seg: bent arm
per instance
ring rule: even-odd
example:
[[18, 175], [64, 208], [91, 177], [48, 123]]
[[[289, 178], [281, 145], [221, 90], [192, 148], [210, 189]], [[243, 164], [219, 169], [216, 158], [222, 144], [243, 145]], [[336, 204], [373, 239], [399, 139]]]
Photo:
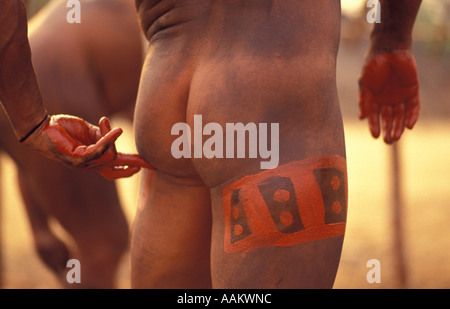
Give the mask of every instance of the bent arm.
[[80, 118], [66, 115], [54, 116], [49, 116], [43, 102], [31, 59], [31, 52], [28, 37], [27, 15], [26, 10], [21, 0], [0, 0], [0, 100], [8, 115], [17, 138], [26, 145], [53, 160], [61, 162], [71, 167], [95, 168], [108, 179], [130, 176], [139, 171], [141, 167], [152, 168], [146, 162], [136, 155], [129, 156], [121, 154], [117, 154], [114, 143], [123, 131], [118, 128], [114, 129], [110, 127], [108, 119], [102, 118], [99, 123], [99, 127], [93, 126]]
[[31, 60], [31, 53], [27, 33], [27, 19], [26, 10], [21, 0], [2, 0], [0, 3], [0, 100], [8, 115], [18, 140], [24, 137], [45, 119], [47, 112], [41, 97], [37, 81]]

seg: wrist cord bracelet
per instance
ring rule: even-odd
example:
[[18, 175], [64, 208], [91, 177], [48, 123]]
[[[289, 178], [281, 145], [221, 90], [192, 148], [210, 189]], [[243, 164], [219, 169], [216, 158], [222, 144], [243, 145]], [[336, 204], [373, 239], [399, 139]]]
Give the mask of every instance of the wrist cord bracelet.
[[21, 138], [20, 138], [19, 142], [22, 143], [36, 131], [49, 117], [49, 114], [47, 113], [42, 121], [39, 122], [31, 131]]

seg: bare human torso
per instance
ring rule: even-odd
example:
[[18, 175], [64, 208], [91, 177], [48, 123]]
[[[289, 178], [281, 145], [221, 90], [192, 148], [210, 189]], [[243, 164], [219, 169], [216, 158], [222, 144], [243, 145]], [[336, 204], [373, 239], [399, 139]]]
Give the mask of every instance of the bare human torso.
[[[230, 166], [249, 165], [241, 160], [227, 160], [227, 165], [211, 174], [211, 167], [217, 163], [213, 160], [178, 160], [173, 158], [170, 151], [174, 138], [171, 134], [171, 127], [178, 122], [186, 122], [193, 128], [193, 115], [201, 114], [204, 122], [217, 122], [223, 125], [227, 122], [260, 123], [280, 122], [280, 136], [290, 136], [294, 142], [280, 145], [280, 161], [288, 161], [295, 157], [327, 152], [343, 154], [343, 139], [335, 77], [337, 52], [340, 36], [340, 1], [204, 1], [150, 1], [141, 1], [141, 24], [150, 26], [147, 32], [152, 46], [146, 61], [136, 110], [136, 132], [140, 154], [161, 170], [176, 177], [194, 177], [208, 170], [208, 176], [201, 177], [208, 186], [214, 187], [235, 176]], [[299, 148], [293, 151], [296, 144]]]
[[[194, 115], [202, 115], [203, 125], [214, 122], [225, 129], [227, 123], [279, 123], [279, 167], [288, 166], [294, 162], [313, 162], [311, 166], [325, 166], [330, 155], [345, 159], [344, 136], [336, 86], [336, 59], [340, 36], [340, 1], [310, 0], [274, 0], [208, 1], [204, 0], [176, 1], [137, 0], [141, 25], [151, 44], [144, 66], [135, 114], [135, 133], [139, 154], [156, 168], [156, 172], [144, 176], [139, 208], [132, 239], [132, 278], [134, 287], [332, 287], [344, 235], [327, 236], [311, 241], [281, 242], [277, 237], [275, 246], [266, 238], [265, 227], [247, 205], [243, 205], [250, 227], [248, 233], [259, 241], [250, 240], [244, 249], [228, 244], [230, 227], [233, 238], [242, 234], [242, 224], [238, 226], [239, 212], [233, 212], [234, 219], [227, 220], [227, 190], [245, 176], [264, 178], [260, 166], [260, 158], [174, 158], [171, 147], [176, 137], [171, 133], [175, 123], [185, 123], [191, 128], [195, 128]], [[295, 188], [308, 186], [309, 181], [295, 180], [291, 179]], [[252, 200], [253, 196], [244, 196], [242, 192], [249, 189], [242, 184], [240, 199]], [[321, 213], [324, 201], [310, 212]], [[301, 215], [307, 231], [307, 214]], [[285, 226], [292, 225], [292, 220], [281, 220]], [[341, 197], [346, 204], [344, 182]], [[345, 172], [345, 165], [340, 165], [342, 176]], [[325, 178], [317, 180], [320, 187]]]

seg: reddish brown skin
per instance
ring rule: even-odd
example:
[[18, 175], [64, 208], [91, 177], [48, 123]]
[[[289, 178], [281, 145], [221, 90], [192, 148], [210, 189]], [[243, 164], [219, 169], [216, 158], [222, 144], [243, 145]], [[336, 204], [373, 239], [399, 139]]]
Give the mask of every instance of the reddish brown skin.
[[[261, 173], [258, 159], [175, 159], [171, 154], [171, 145], [174, 140], [170, 130], [175, 123], [182, 122], [193, 128], [194, 115], [202, 115], [204, 123], [214, 122], [224, 127], [226, 123], [280, 123], [280, 166], [318, 156], [336, 155], [345, 159], [345, 143], [336, 85], [336, 64], [340, 35], [340, 9], [338, 1], [309, 0], [220, 0], [214, 1], [136, 0], [141, 26], [151, 45], [144, 66], [135, 112], [135, 135], [139, 154], [156, 169], [151, 175], [151, 186], [141, 187], [141, 197], [131, 240], [132, 287], [144, 288], [332, 288], [338, 267], [343, 240], [342, 231], [335, 237], [280, 246], [264, 243], [227, 253], [226, 233], [233, 230], [238, 236], [246, 231], [241, 225], [228, 226], [224, 210], [228, 206], [223, 194], [227, 186]], [[397, 50], [400, 42], [409, 50], [411, 30], [420, 0], [382, 0], [383, 22], [372, 38], [373, 46], [366, 59]], [[244, 195], [247, 205], [258, 204], [257, 193]], [[295, 218], [281, 212], [280, 224], [288, 224]], [[396, 67], [404, 60], [382, 55]], [[346, 206], [332, 203], [330, 209], [338, 212]], [[399, 71], [412, 77], [408, 66]], [[417, 104], [412, 103], [409, 112], [414, 115]], [[361, 83], [371, 89], [370, 78]], [[415, 85], [399, 83], [400, 87], [411, 87]], [[408, 91], [404, 94], [406, 100], [412, 94]], [[401, 123], [401, 116], [391, 118]], [[411, 117], [406, 117], [409, 124], [415, 119]], [[276, 198], [282, 198], [284, 192], [279, 192]], [[395, 123], [395, 135], [400, 128]], [[257, 218], [256, 211], [250, 217]]]
[[[105, 149], [107, 156], [102, 158], [103, 162], [90, 162], [94, 166], [106, 162], [111, 164], [103, 164], [100, 170], [72, 169], [44, 157], [18, 142], [4, 113], [0, 111], [0, 148], [9, 154], [17, 165], [20, 187], [31, 228], [36, 250], [42, 260], [59, 279], [64, 288], [112, 288], [117, 286], [116, 278], [117, 268], [128, 247], [129, 228], [114, 181], [106, 180], [136, 172], [135, 168], [119, 170], [125, 163], [143, 164], [135, 155], [116, 154], [111, 142], [119, 137], [122, 129], [112, 129], [104, 115], [112, 116], [121, 113], [130, 120], [134, 106], [142, 60], [142, 45], [134, 5], [128, 0], [104, 0], [89, 3], [82, 1], [83, 22], [79, 25], [69, 25], [65, 19], [67, 10], [65, 1], [59, 1], [44, 18], [44, 22], [35, 29], [36, 19], [31, 21], [29, 37], [33, 58], [33, 63], [43, 99], [50, 114], [66, 114], [75, 115], [90, 123], [100, 123], [98, 128], [77, 133], [71, 136], [81, 135], [83, 142], [96, 141], [109, 133], [109, 142]], [[66, 263], [72, 257], [81, 261], [81, 284], [68, 284], [66, 280]], [[51, 137], [55, 132], [63, 132], [75, 126], [67, 126], [68, 118], [53, 117], [52, 121], [44, 128]], [[49, 220], [57, 220], [73, 239], [76, 247], [64, 242], [54, 232]], [[64, 150], [67, 154], [73, 151], [82, 156], [92, 150], [86, 144], [75, 142]], [[58, 125], [59, 121], [64, 121], [64, 130]], [[78, 124], [81, 119], [70, 118]]]
[[399, 50], [394, 52], [376, 55], [365, 67], [360, 82], [360, 93], [359, 102], [361, 119], [368, 118], [370, 131], [376, 139], [382, 130], [384, 133], [384, 141], [389, 144], [399, 140], [405, 128], [412, 129], [418, 119], [420, 109], [419, 86], [416, 63], [413, 54], [408, 50]]
[[[339, 2], [307, 0], [214, 1], [136, 0], [142, 29], [151, 45], [144, 67], [136, 108], [135, 134], [139, 154], [156, 169], [151, 176], [145, 170], [143, 183], [152, 185], [143, 187], [132, 239], [132, 287], [183, 287], [270, 288], [332, 287], [338, 264], [343, 240], [341, 236], [285, 246], [266, 246], [245, 252], [224, 252], [224, 203], [221, 196], [225, 187], [248, 176], [259, 174], [259, 162], [255, 160], [190, 159], [176, 160], [170, 154], [171, 126], [178, 121], [192, 125], [193, 115], [204, 115], [204, 120], [224, 124], [228, 122], [280, 123], [280, 166], [320, 156], [335, 155], [345, 158], [344, 137], [336, 87], [336, 59], [339, 42]], [[385, 76], [386, 68], [371, 64], [371, 59], [379, 55], [395, 66], [404, 62], [386, 55], [399, 50], [400, 45], [410, 52], [412, 27], [421, 0], [381, 0], [384, 22], [374, 28], [368, 69]], [[378, 133], [373, 105], [381, 105], [385, 142], [392, 142], [392, 127], [395, 139], [405, 124], [412, 124], [414, 117], [403, 116], [408, 113], [414, 115], [418, 104], [405, 102], [407, 108], [398, 108], [393, 112], [404, 114], [391, 117], [392, 105], [401, 106], [399, 102], [385, 102], [369, 99], [371, 133]], [[346, 189], [333, 180], [335, 170], [325, 169], [316, 174], [319, 187]], [[369, 84], [363, 79], [363, 96], [373, 90], [375, 96], [382, 95], [382, 89]], [[344, 209], [341, 201], [327, 201], [329, 213], [338, 212]], [[283, 211], [279, 216], [281, 226], [294, 223], [295, 217]], [[35, 123], [37, 113], [33, 113], [31, 122], [17, 117], [22, 128]], [[400, 64], [400, 71], [408, 81], [413, 74]], [[280, 190], [275, 199], [282, 201], [289, 197]], [[240, 235], [245, 231], [241, 225], [235, 225], [235, 234]], [[401, 91], [409, 101], [412, 91]], [[415, 87], [399, 83], [400, 89]], [[249, 203], [256, 203], [252, 196], [247, 196]], [[369, 109], [362, 104], [365, 113]], [[232, 215], [239, 217], [237, 210]]]
[[[39, 130], [42, 130], [54, 146], [54, 153], [71, 167], [95, 169], [107, 179], [112, 180], [125, 177], [129, 177], [140, 171], [141, 168], [154, 169], [148, 164], [138, 154], [131, 154], [117, 153], [114, 143], [123, 132], [121, 128], [112, 129], [108, 118], [102, 117], [99, 122], [99, 129], [90, 125], [82, 119], [64, 115], [62, 116], [54, 116]], [[102, 153], [101, 157], [97, 158], [98, 150], [103, 147], [105, 149]], [[85, 163], [85, 159], [90, 157], [94, 158]], [[81, 160], [77, 164], [77, 158]]]
[[[150, 186], [141, 188], [145, 198], [141, 198], [131, 240], [132, 272], [132, 286], [138, 288], [332, 288], [339, 261], [343, 238], [342, 234], [330, 238], [304, 242], [289, 246], [267, 246], [246, 252], [226, 253], [224, 244], [225, 228], [223, 188], [247, 176], [261, 174], [260, 159], [175, 159], [171, 153], [171, 145], [175, 138], [171, 133], [171, 127], [178, 122], [186, 122], [192, 129], [194, 115], [202, 115], [204, 123], [215, 122], [225, 128], [225, 123], [280, 123], [280, 166], [315, 156], [336, 155], [345, 158], [344, 136], [335, 79], [336, 58], [339, 42], [339, 27], [340, 17], [339, 2], [310, 0], [171, 1], [137, 1], [143, 32], [147, 33], [152, 47], [145, 61], [135, 112], [135, 130], [138, 153], [155, 168]], [[289, 222], [288, 215], [282, 218]]]

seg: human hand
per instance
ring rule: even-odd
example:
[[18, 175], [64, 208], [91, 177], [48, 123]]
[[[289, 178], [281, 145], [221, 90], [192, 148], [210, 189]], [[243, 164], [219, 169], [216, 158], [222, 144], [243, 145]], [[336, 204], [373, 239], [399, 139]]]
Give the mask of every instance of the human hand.
[[24, 144], [40, 152], [45, 156], [53, 160], [61, 162], [67, 166], [73, 168], [78, 168], [95, 169], [106, 178], [111, 180], [124, 177], [128, 177], [136, 173], [143, 167], [152, 169], [152, 167], [137, 155], [132, 155], [117, 153], [114, 143], [123, 131], [119, 128], [111, 129], [109, 119], [105, 117], [100, 118], [98, 127], [91, 124], [78, 117], [63, 115], [54, 115], [49, 117], [25, 139]]
[[362, 75], [359, 81], [359, 97], [360, 119], [368, 118], [369, 128], [371, 133], [374, 138], [378, 138], [382, 128], [384, 141], [389, 145], [399, 140], [405, 129], [405, 127], [411, 130], [417, 121], [420, 109], [419, 90], [419, 86], [416, 63], [413, 55], [410, 50], [399, 50], [391, 53], [378, 53], [372, 52], [368, 54]]

